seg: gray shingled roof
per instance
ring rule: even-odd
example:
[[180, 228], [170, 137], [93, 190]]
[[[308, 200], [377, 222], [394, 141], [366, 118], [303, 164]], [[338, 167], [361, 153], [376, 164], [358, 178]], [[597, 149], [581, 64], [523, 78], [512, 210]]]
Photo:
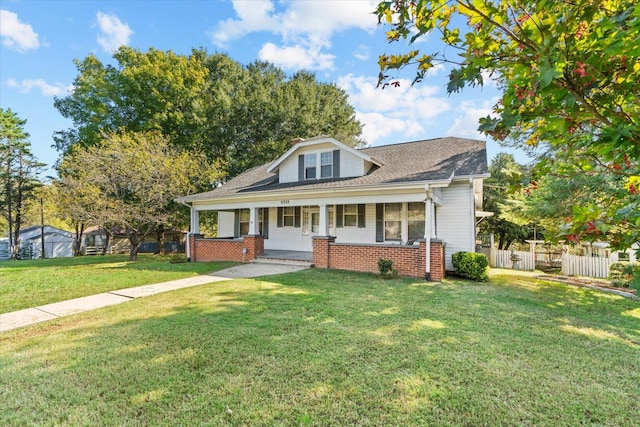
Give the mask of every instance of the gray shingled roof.
[[486, 149], [484, 141], [449, 137], [436, 139], [416, 141], [375, 147], [364, 148], [360, 150], [380, 162], [382, 166], [372, 168], [365, 176], [348, 178], [332, 178], [301, 182], [279, 183], [277, 174], [266, 172], [271, 163], [262, 165], [246, 171], [223, 185], [211, 191], [180, 198], [179, 200], [190, 201], [202, 200], [270, 191], [277, 192], [285, 192], [291, 189], [300, 190], [310, 190], [341, 187], [373, 186], [378, 185], [448, 180], [452, 176], [476, 176], [488, 173]]

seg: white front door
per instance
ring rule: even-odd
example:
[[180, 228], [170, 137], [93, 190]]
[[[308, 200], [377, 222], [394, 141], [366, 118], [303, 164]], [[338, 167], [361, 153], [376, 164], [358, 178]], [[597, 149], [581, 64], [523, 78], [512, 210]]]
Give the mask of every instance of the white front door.
[[313, 251], [313, 246], [312, 237], [318, 234], [319, 228], [319, 219], [320, 215], [319, 208], [311, 206], [312, 207], [306, 206], [308, 207], [302, 207], [302, 232], [303, 238], [302, 251]]

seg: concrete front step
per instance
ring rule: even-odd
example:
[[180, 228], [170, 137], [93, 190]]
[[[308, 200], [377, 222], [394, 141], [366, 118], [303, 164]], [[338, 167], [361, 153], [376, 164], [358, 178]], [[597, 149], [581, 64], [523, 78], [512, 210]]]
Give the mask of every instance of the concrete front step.
[[314, 263], [310, 261], [298, 260], [285, 259], [271, 258], [266, 258], [258, 257], [250, 262], [252, 263], [259, 264], [272, 264], [293, 266], [306, 267], [313, 267]]

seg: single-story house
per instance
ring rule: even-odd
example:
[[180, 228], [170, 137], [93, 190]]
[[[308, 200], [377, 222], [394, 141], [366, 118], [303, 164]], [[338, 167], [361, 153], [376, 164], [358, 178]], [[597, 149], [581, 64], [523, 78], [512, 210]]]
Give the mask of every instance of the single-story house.
[[[73, 257], [73, 233], [51, 226], [45, 225], [44, 227], [37, 225], [23, 229], [19, 231], [18, 250], [18, 256], [23, 259], [33, 259], [42, 258], [42, 236], [44, 233], [44, 240], [45, 258]], [[0, 242], [0, 251], [3, 258], [8, 257], [8, 237]]]
[[[474, 251], [476, 244], [476, 220], [486, 213], [482, 212], [482, 182], [489, 176], [485, 142], [451, 137], [356, 149], [328, 136], [321, 135], [307, 140], [295, 139], [290, 149], [275, 161], [248, 170], [212, 191], [175, 199], [191, 208], [191, 225], [187, 255], [192, 261], [221, 260], [249, 261], [259, 257], [308, 258], [318, 268], [331, 268], [377, 273], [379, 259], [391, 259], [400, 275], [440, 280], [447, 270], [453, 270], [451, 255], [459, 251]], [[205, 238], [199, 231], [199, 214], [204, 211], [218, 211], [218, 234], [216, 238]]]

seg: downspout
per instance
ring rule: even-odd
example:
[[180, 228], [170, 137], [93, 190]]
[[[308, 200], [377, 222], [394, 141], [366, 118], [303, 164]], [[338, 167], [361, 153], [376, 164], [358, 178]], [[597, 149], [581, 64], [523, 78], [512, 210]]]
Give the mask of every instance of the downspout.
[[191, 212], [192, 206], [187, 204], [185, 201], [180, 202], [185, 206], [189, 207], [190, 211], [190, 225], [188, 233], [187, 231], [186, 248], [186, 254], [187, 262], [191, 261], [190, 239], [191, 231], [191, 224], [192, 216]]
[[428, 183], [427, 185], [426, 183], [425, 188], [427, 195], [425, 201], [425, 245], [426, 249], [425, 258], [425, 278], [427, 281], [431, 281], [430, 266], [430, 255], [431, 225], [432, 221], [431, 214], [431, 202], [432, 204], [431, 195], [431, 190]]

